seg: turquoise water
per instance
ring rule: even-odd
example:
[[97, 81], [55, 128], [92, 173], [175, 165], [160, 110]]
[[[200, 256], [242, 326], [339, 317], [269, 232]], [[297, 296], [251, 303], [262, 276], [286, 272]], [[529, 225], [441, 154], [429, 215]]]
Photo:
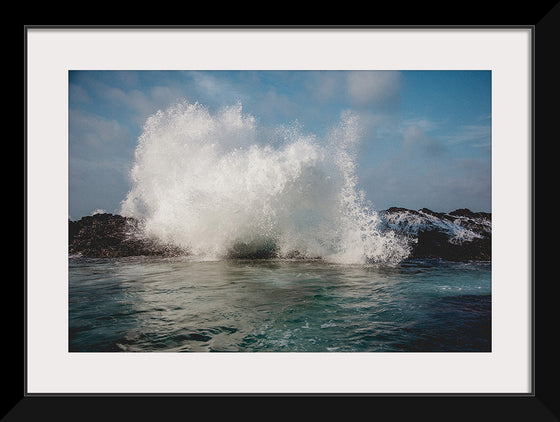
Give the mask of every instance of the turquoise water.
[[458, 263], [435, 260], [411, 260], [392, 265], [335, 265], [321, 261], [255, 260], [192, 261], [185, 258], [134, 257], [114, 259], [69, 258], [69, 351], [74, 352], [446, 352], [491, 352], [491, 263]]

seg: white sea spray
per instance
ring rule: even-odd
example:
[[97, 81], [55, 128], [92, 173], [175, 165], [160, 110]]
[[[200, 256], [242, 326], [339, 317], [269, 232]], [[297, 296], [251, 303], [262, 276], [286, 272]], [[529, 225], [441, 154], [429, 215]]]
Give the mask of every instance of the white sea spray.
[[[400, 210], [386, 215], [387, 226], [393, 230], [399, 232], [409, 235], [416, 236], [421, 232], [426, 231], [436, 230], [447, 235], [451, 244], [461, 244], [464, 242], [470, 242], [476, 239], [481, 239], [486, 235], [491, 233], [491, 223], [488, 219], [478, 218], [480, 219], [447, 215], [443, 218], [432, 214], [423, 210], [416, 211], [406, 210]], [[469, 227], [469, 223], [476, 223], [476, 230]]]
[[278, 139], [263, 140], [265, 131], [260, 130], [255, 118], [243, 112], [242, 104], [227, 107], [214, 113], [201, 104], [183, 101], [148, 117], [139, 140], [131, 173], [132, 188], [121, 205], [121, 214], [139, 218], [146, 235], [185, 249], [195, 256], [207, 259], [220, 259], [239, 249], [272, 250], [280, 257], [321, 258], [338, 263], [398, 262], [408, 255], [409, 249], [405, 241], [392, 232], [382, 231], [378, 214], [357, 188], [357, 154], [360, 138], [359, 120], [351, 113], [344, 113], [339, 123], [325, 139], [306, 133], [296, 124], [280, 128], [276, 131]]

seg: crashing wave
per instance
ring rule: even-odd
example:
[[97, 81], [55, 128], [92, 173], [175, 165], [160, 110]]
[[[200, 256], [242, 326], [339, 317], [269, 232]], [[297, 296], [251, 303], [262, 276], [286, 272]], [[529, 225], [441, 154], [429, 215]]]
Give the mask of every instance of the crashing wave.
[[407, 257], [411, 250], [403, 237], [383, 229], [382, 219], [357, 188], [356, 168], [360, 129], [357, 116], [344, 112], [338, 125], [323, 140], [313, 134], [305, 134], [297, 124], [279, 128], [274, 133], [274, 139], [264, 138], [271, 131], [259, 129], [254, 117], [244, 113], [240, 104], [211, 113], [207, 107], [183, 101], [153, 115], [147, 120], [139, 140], [131, 173], [132, 188], [121, 205], [121, 215], [139, 218], [147, 236], [189, 251], [193, 256], [221, 258], [246, 254], [251, 255], [317, 257], [339, 263], [397, 262]]

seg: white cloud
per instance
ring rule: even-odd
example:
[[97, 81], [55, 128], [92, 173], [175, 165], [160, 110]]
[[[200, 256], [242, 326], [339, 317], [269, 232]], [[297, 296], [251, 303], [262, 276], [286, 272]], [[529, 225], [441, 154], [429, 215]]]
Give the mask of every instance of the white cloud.
[[98, 153], [104, 151], [108, 148], [114, 147], [128, 140], [131, 136], [128, 129], [115, 120], [78, 110], [69, 109], [69, 137], [71, 152], [95, 148]]
[[154, 86], [150, 91], [151, 101], [154, 103], [152, 108], [157, 108], [159, 109], [168, 107], [171, 104], [179, 102], [184, 96], [179, 92], [175, 89], [169, 87], [163, 86]]
[[437, 123], [424, 117], [415, 117], [417, 118], [412, 118], [403, 121], [403, 126], [408, 127], [415, 126], [426, 132], [432, 131], [438, 128], [440, 125]]
[[447, 142], [451, 144], [468, 143], [472, 143], [472, 146], [481, 146], [485, 147], [490, 146], [491, 142], [491, 125], [464, 125], [459, 128], [457, 132], [453, 134], [446, 137]]
[[354, 71], [347, 74], [347, 92], [352, 102], [357, 106], [364, 106], [377, 105], [393, 107], [398, 101], [401, 84], [401, 76], [399, 72], [393, 71]]
[[403, 132], [403, 150], [407, 153], [419, 153], [431, 156], [437, 156], [445, 152], [445, 148], [434, 138], [427, 136], [423, 130], [419, 126], [413, 125], [406, 128]]
[[87, 92], [82, 86], [71, 83], [69, 83], [69, 98], [72, 102], [79, 103], [88, 103], [90, 100], [89, 96]]
[[109, 100], [121, 104], [138, 115], [143, 119], [154, 112], [154, 105], [150, 99], [142, 92], [138, 90], [124, 91], [117, 88], [108, 88], [104, 94], [104, 97]]
[[206, 72], [194, 72], [191, 74], [194, 82], [193, 90], [197, 93], [195, 99], [207, 106], [217, 106], [219, 107], [228, 106], [238, 101], [244, 101], [245, 97], [237, 88], [233, 83], [226, 79], [222, 79]]
[[107, 103], [108, 107], [116, 107], [120, 109], [120, 112], [129, 113], [133, 121], [140, 127], [144, 124], [145, 120], [152, 114], [174, 102], [176, 102], [183, 97], [183, 93], [178, 90], [175, 90], [169, 87], [155, 86], [145, 92], [138, 89], [132, 89], [128, 90], [114, 87], [98, 82], [94, 87], [98, 96], [104, 99]]
[[314, 100], [325, 103], [337, 98], [340, 94], [340, 90], [344, 85], [343, 74], [336, 72], [326, 71], [324, 72], [312, 72], [305, 82], [305, 86], [310, 93]]

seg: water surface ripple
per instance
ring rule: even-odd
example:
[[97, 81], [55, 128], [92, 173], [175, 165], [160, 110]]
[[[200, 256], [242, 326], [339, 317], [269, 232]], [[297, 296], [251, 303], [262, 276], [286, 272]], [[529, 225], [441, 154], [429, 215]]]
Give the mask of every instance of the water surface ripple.
[[395, 265], [338, 265], [321, 261], [253, 260], [194, 261], [184, 258], [135, 257], [115, 259], [95, 259], [73, 258], [69, 259], [69, 351], [74, 352], [406, 352], [491, 351], [491, 280], [490, 263], [457, 263], [434, 260], [408, 260]]

